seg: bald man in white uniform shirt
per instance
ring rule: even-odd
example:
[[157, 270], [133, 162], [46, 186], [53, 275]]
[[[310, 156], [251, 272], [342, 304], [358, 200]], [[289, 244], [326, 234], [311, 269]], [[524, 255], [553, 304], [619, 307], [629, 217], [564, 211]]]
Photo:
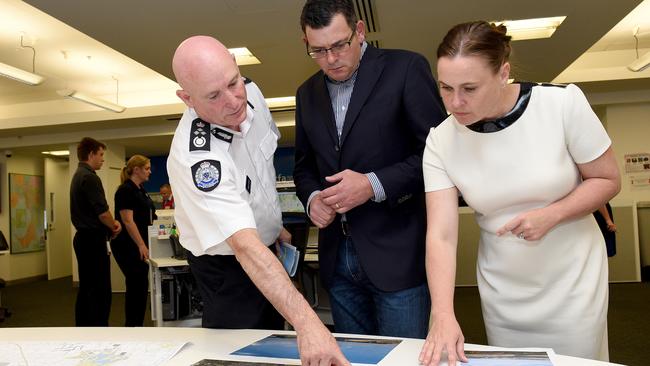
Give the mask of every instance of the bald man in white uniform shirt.
[[290, 281], [284, 269], [269, 247], [277, 240], [290, 241], [290, 235], [282, 226], [280, 209], [276, 191], [273, 158], [279, 134], [259, 88], [253, 83], [241, 77], [234, 59], [220, 42], [211, 37], [196, 36], [187, 39], [177, 48], [173, 61], [174, 74], [182, 89], [176, 92], [188, 107], [180, 121], [174, 136], [167, 164], [170, 180], [175, 196], [175, 218], [179, 231], [181, 244], [190, 251], [188, 261], [204, 301], [203, 326], [213, 328], [242, 328], [279, 329], [284, 324], [273, 307], [296, 329], [302, 364], [309, 365], [328, 364], [349, 366], [332, 336]]

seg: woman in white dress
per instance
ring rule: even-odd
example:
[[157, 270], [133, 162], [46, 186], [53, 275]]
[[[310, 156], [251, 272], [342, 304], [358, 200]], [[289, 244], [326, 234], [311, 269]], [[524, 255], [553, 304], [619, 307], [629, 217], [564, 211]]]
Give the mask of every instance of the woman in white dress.
[[489, 345], [509, 347], [552, 347], [557, 353], [603, 360], [608, 360], [606, 319], [608, 296], [607, 265], [603, 238], [591, 213], [615, 195], [620, 190], [620, 177], [611, 147], [611, 141], [580, 90], [574, 85], [563, 86], [526, 83], [508, 84], [510, 43], [505, 27], [480, 21], [457, 25], [449, 31], [438, 49], [438, 78], [444, 103], [451, 116], [429, 133], [423, 163], [427, 209], [427, 271], [432, 303], [432, 326], [419, 358], [425, 365], [437, 365], [444, 350], [452, 366], [458, 360], [466, 361], [463, 349], [464, 338], [454, 313], [453, 302], [458, 230], [458, 193], [474, 209], [481, 232], [477, 268], [477, 277]]

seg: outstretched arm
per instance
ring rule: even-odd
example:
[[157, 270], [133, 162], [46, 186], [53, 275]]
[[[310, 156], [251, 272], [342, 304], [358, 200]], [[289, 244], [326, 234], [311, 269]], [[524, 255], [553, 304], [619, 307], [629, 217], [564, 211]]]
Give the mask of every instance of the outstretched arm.
[[427, 221], [426, 246], [426, 268], [432, 306], [432, 324], [419, 358], [420, 362], [427, 366], [437, 366], [441, 359], [443, 350], [447, 353], [449, 365], [455, 365], [457, 361], [467, 362], [464, 352], [464, 337], [455, 316], [453, 303], [456, 265], [456, 252], [458, 237], [458, 190], [454, 187], [437, 191], [426, 193]]
[[341, 352], [334, 338], [292, 283], [279, 261], [261, 241], [255, 229], [245, 229], [238, 231], [226, 240], [235, 253], [237, 259], [247, 274], [264, 295], [283, 316], [296, 330], [298, 338], [298, 344], [302, 365], [333, 365], [346, 366], [350, 365]]

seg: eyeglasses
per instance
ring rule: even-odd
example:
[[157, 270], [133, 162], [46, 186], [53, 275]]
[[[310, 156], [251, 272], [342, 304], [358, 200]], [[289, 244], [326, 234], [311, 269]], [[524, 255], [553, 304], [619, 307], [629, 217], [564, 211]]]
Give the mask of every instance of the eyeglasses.
[[311, 49], [307, 45], [307, 54], [312, 58], [316, 59], [326, 57], [328, 51], [332, 53], [333, 55], [337, 55], [346, 51], [349, 49], [353, 38], [356, 33], [354, 30], [351, 35], [347, 41], [337, 43], [328, 48], [319, 48]]

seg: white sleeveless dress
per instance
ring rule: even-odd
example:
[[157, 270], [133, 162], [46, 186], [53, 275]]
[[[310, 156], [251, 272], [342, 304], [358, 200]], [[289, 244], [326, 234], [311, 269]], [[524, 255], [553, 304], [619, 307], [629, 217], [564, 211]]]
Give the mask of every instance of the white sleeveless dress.
[[540, 241], [525, 241], [509, 233], [497, 238], [495, 231], [520, 213], [547, 206], [569, 194], [582, 181], [576, 163], [587, 163], [601, 156], [612, 143], [580, 90], [574, 84], [563, 87], [534, 85], [527, 104], [516, 106], [509, 116], [515, 121], [505, 128], [492, 132], [476, 132], [460, 124], [451, 116], [429, 134], [424, 155], [423, 167], [426, 192], [457, 187], [470, 207], [474, 208], [481, 231], [477, 268], [477, 277], [489, 345], [509, 347], [550, 347], [560, 354], [603, 360], [608, 360], [607, 339], [608, 273], [604, 240], [591, 214], [559, 225], [551, 230]]

